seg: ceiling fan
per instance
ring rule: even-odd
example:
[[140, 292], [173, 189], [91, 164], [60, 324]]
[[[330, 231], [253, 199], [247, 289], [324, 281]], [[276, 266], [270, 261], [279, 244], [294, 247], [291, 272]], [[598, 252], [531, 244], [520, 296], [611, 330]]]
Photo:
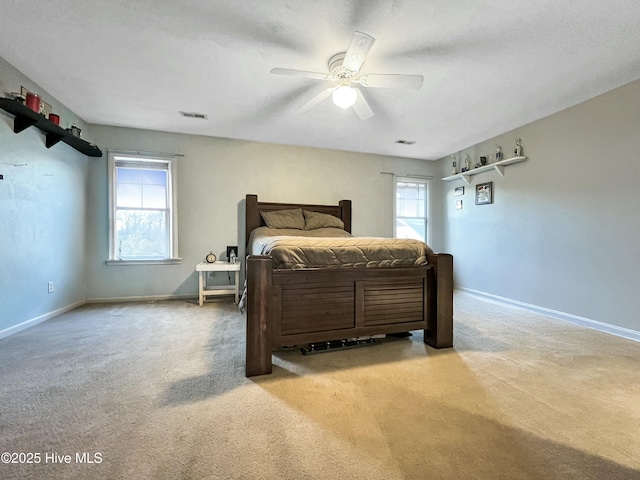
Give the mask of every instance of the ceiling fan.
[[359, 88], [355, 85], [370, 88], [399, 88], [420, 89], [423, 83], [423, 75], [391, 74], [375, 74], [361, 75], [360, 70], [370, 49], [375, 41], [375, 38], [365, 33], [355, 31], [346, 52], [342, 52], [334, 55], [329, 59], [328, 65], [329, 73], [323, 73], [282, 68], [272, 68], [270, 74], [303, 77], [318, 80], [326, 80], [337, 83], [321, 92], [301, 107], [299, 111], [307, 111], [314, 107], [330, 96], [336, 105], [343, 108], [353, 107], [360, 120], [365, 120], [375, 115]]

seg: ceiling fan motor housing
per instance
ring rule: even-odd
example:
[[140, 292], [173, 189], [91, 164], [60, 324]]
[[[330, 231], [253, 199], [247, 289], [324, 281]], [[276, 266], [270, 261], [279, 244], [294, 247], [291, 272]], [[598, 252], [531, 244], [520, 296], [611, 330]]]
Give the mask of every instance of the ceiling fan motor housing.
[[353, 77], [357, 73], [346, 69], [343, 65], [344, 57], [345, 59], [346, 52], [342, 52], [334, 55], [329, 59], [328, 65], [331, 76], [332, 79], [337, 80], [344, 78], [349, 78]]

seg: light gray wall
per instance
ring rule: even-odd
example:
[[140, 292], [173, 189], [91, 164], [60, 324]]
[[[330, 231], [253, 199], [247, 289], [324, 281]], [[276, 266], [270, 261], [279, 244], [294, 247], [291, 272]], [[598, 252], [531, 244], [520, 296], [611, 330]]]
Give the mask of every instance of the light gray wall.
[[[640, 173], [640, 80], [466, 150], [476, 162], [482, 154], [494, 154], [496, 142], [503, 146], [507, 157], [512, 155], [515, 137], [521, 137], [527, 161], [506, 167], [504, 178], [493, 172], [473, 176], [473, 185], [467, 186], [460, 180], [444, 183], [443, 238], [444, 248], [455, 256], [455, 285], [597, 321], [640, 331], [640, 214], [640, 195], [638, 188]], [[477, 183], [493, 181], [495, 199], [492, 205], [474, 206], [474, 188]], [[441, 176], [451, 175], [451, 159], [441, 159], [439, 163]], [[454, 187], [465, 185], [464, 197], [454, 197]], [[455, 210], [455, 201], [463, 198], [463, 210]]]
[[[102, 148], [174, 153], [182, 154], [178, 161], [179, 252], [184, 261], [179, 265], [113, 266], [104, 264], [108, 254], [108, 222], [107, 157], [89, 164], [89, 197], [90, 211], [88, 228], [89, 242], [87, 298], [95, 299], [197, 294], [197, 278], [193, 269], [211, 249], [220, 257], [230, 244], [242, 247], [244, 232], [244, 199], [246, 194], [255, 193], [263, 201], [335, 204], [343, 198], [353, 201], [353, 233], [359, 235], [392, 236], [392, 211], [393, 177], [380, 172], [390, 172], [398, 174], [437, 175], [437, 163], [408, 159], [206, 137], [91, 125], [94, 141]], [[436, 184], [434, 212], [440, 212], [440, 192]], [[217, 274], [213, 282], [222, 283], [227, 281], [226, 274]], [[432, 243], [435, 249], [439, 248], [439, 239], [435, 237]], [[434, 223], [438, 224], [437, 214]]]
[[[85, 299], [85, 252], [87, 164], [89, 159], [62, 142], [49, 149], [45, 148], [45, 137], [37, 128], [31, 127], [18, 134], [13, 133], [13, 117], [3, 113], [0, 117], [0, 174], [5, 175], [0, 184], [0, 336], [17, 329], [20, 325], [59, 310], [71, 307]], [[74, 115], [27, 78], [0, 58], [0, 95], [4, 97], [4, 92], [19, 92], [21, 85], [40, 94], [63, 119], [77, 120]], [[46, 284], [53, 280], [55, 292], [48, 293]]]

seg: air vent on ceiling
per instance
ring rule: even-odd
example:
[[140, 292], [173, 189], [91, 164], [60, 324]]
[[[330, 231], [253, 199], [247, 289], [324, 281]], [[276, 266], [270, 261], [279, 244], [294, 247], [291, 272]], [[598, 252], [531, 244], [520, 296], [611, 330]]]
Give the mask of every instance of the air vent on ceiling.
[[191, 118], [201, 119], [205, 120], [207, 119], [207, 115], [205, 114], [193, 112], [189, 112], [179, 111], [180, 115], [184, 117]]
[[396, 140], [395, 143], [400, 144], [408, 145], [412, 145], [416, 143], [416, 142], [411, 140], [407, 140], [399, 139], [400, 140]]

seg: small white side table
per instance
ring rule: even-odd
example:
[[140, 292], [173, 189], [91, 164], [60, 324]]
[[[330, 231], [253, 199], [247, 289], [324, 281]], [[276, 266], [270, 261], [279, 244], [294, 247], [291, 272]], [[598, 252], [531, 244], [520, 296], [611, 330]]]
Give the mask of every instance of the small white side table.
[[[206, 296], [225, 295], [235, 294], [235, 303], [238, 304], [239, 300], [239, 281], [240, 263], [233, 264], [226, 262], [217, 261], [213, 263], [202, 262], [196, 265], [196, 270], [199, 274], [199, 306], [203, 306], [204, 301]], [[207, 285], [207, 278], [208, 272], [235, 272], [235, 285]]]

